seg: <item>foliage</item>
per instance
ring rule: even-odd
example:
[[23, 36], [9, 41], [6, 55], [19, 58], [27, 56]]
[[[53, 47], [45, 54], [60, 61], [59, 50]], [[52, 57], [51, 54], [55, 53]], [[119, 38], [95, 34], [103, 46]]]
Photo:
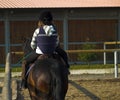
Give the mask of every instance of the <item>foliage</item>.
[[[97, 54], [95, 53], [79, 53], [78, 56], [78, 60], [79, 60], [86, 62], [89, 66], [90, 64], [90, 62], [96, 60], [97, 56]], [[92, 44], [91, 44], [85, 43], [87, 44], [83, 44], [82, 49], [85, 50], [95, 49], [96, 45]]]

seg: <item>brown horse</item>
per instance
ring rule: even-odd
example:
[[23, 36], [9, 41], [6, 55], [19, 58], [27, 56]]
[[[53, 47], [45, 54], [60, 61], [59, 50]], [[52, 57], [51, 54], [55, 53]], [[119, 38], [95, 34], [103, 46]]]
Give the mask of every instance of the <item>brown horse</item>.
[[[38, 59], [37, 60], [33, 65], [31, 65], [27, 80], [27, 86], [30, 94], [31, 100], [65, 100], [66, 92], [67, 94], [68, 84], [68, 70], [65, 66], [64, 62], [61, 57], [57, 54], [52, 54], [50, 55], [40, 55]], [[31, 40], [27, 39], [26, 46], [29, 46], [28, 41], [30, 41]], [[26, 48], [25, 46], [24, 48]], [[28, 52], [28, 49], [27, 50]], [[31, 53], [31, 50], [30, 51]]]

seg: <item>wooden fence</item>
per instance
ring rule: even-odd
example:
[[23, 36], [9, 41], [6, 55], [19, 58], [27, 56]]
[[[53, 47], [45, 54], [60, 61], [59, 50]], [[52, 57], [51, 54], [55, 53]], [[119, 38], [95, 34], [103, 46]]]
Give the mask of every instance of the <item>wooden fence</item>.
[[114, 64], [115, 74], [115, 78], [119, 77], [118, 76], [118, 59], [117, 61], [118, 57], [118, 52], [120, 52], [120, 49], [96, 49], [92, 50], [68, 50], [65, 52], [70, 53], [86, 53], [99, 52], [104, 52], [102, 53], [106, 52], [104, 53], [109, 52], [113, 52], [114, 54]]
[[[118, 57], [118, 52], [120, 52], [120, 49], [94, 49], [92, 50], [67, 50], [65, 51], [69, 54], [70, 53], [88, 53], [97, 52], [95, 53], [102, 52], [104, 53], [109, 52], [113, 52], [114, 54], [114, 59], [113, 57], [114, 61], [114, 65], [115, 73], [115, 78], [119, 77], [118, 76], [118, 59], [117, 61]], [[22, 52], [11, 52], [15, 54], [20, 54], [20, 55], [24, 53]], [[104, 62], [105, 62], [105, 61], [104, 60]]]
[[[111, 42], [104, 42], [103, 47], [104, 51], [105, 50], [107, 49], [107, 45], [116, 45], [120, 44], [120, 41], [115, 41]], [[106, 52], [104, 52], [104, 64], [106, 64]]]

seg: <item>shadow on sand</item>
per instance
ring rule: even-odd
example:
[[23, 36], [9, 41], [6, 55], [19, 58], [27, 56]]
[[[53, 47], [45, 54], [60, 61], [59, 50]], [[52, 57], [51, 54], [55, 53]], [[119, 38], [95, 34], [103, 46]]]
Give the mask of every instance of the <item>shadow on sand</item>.
[[83, 87], [71, 80], [69, 80], [69, 83], [73, 85], [71, 86], [73, 86], [77, 89], [85, 94], [92, 100], [99, 100], [101, 99], [94, 94], [89, 91], [85, 88]]

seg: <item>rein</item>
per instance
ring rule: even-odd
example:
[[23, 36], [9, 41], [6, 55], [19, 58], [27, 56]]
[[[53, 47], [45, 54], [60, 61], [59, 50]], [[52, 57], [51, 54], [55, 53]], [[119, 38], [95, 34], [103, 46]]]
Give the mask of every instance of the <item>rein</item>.
[[[29, 53], [28, 53], [22, 57], [16, 64], [16, 65], [19, 64], [24, 60], [27, 58], [32, 54], [33, 50], [31, 49], [31, 50], [29, 50]], [[28, 47], [27, 50], [28, 50], [28, 48], [30, 49], [30, 47], [28, 47], [28, 44], [29, 44], [30, 40], [29, 38], [26, 38], [26, 40], [23, 47], [24, 49], [25, 50], [26, 47]], [[31, 50], [32, 50], [32, 51]], [[25, 52], [25, 51], [24, 51]]]
[[15, 65], [16, 65], [20, 64], [23, 60], [29, 57], [32, 53], [31, 51], [30, 53], [29, 53], [21, 58]]
[[26, 78], [28, 76], [30, 71], [34, 66], [36, 64], [32, 64], [32, 66], [31, 64], [25, 76]]

